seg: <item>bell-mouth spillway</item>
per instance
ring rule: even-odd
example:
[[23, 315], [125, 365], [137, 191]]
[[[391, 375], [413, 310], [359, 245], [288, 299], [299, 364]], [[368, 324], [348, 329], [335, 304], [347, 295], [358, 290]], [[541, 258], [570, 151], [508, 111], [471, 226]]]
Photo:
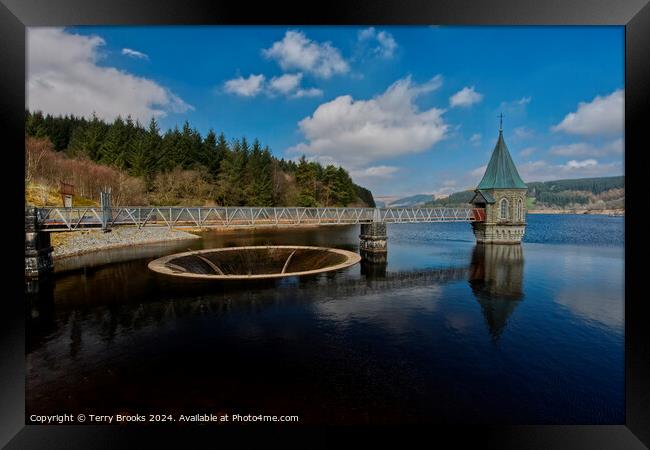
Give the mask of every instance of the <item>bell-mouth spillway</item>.
[[357, 264], [362, 258], [356, 253], [335, 248], [304, 246], [248, 246], [246, 247], [232, 247], [183, 252], [162, 257], [152, 261], [148, 265], [149, 269], [160, 274], [196, 279], [213, 280], [245, 280], [278, 278], [309, 275], [338, 270]]

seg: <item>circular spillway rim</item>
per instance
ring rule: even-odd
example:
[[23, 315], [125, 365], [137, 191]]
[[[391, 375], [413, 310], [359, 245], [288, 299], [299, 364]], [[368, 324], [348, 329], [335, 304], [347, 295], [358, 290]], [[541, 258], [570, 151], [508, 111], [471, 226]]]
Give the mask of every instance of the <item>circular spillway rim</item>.
[[[358, 254], [350, 251], [335, 248], [325, 247], [282, 245], [272, 245], [270, 246], [252, 246], [234, 247], [216, 248], [191, 251], [169, 255], [153, 260], [148, 264], [148, 268], [153, 271], [161, 274], [185, 278], [217, 280], [238, 280], [267, 279], [309, 275], [333, 271], [349, 267], [360, 262], [362, 257]], [[221, 275], [199, 274], [184, 272], [175, 272], [166, 265], [169, 261], [180, 257], [205, 253], [222, 252], [252, 249], [278, 249], [276, 248], [293, 249], [299, 249], [320, 250], [343, 255], [347, 258], [343, 263], [323, 268], [299, 272], [247, 275]]]

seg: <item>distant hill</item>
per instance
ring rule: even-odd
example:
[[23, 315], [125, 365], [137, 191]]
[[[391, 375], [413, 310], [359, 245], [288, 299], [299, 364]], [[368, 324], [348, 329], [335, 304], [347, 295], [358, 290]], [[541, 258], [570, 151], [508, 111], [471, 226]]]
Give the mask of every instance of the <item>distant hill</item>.
[[[561, 210], [578, 209], [596, 210], [601, 209], [623, 209], [625, 201], [624, 176], [617, 176], [613, 177], [606, 177], [560, 180], [541, 182], [528, 182], [528, 209], [557, 209]], [[444, 198], [435, 199], [427, 203], [427, 206], [466, 206], [473, 196], [474, 190], [467, 190], [454, 193]]]
[[414, 195], [397, 199], [393, 201], [388, 205], [391, 207], [413, 207], [420, 206], [425, 204], [433, 199], [433, 195], [421, 194]]

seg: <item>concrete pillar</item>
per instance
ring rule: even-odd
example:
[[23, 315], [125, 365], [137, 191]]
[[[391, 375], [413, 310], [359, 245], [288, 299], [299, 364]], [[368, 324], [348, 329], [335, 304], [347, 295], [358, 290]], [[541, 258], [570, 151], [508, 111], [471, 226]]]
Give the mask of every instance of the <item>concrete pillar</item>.
[[49, 233], [40, 231], [38, 225], [38, 211], [36, 207], [26, 207], [25, 212], [25, 277], [28, 279], [37, 279], [45, 277], [53, 272], [52, 250]]
[[387, 258], [387, 224], [384, 222], [371, 222], [373, 223], [361, 224], [360, 243], [360, 253], [364, 261], [382, 264], [386, 262]]

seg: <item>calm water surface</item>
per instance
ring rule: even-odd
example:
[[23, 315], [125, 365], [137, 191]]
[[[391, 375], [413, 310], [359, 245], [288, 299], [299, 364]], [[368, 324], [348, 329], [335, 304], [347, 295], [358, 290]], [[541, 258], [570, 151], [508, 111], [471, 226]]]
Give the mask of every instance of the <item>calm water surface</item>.
[[27, 413], [222, 413], [299, 415], [302, 422], [370, 423], [385, 422], [525, 423], [624, 423], [624, 219], [615, 217], [531, 215], [524, 245], [476, 247], [469, 224], [421, 224], [389, 225], [389, 255], [387, 265], [358, 265], [336, 273], [251, 284], [190, 283], [149, 273], [146, 263], [159, 256], [193, 248], [267, 244], [296, 244], [358, 249], [358, 227], [333, 227], [296, 230], [275, 230], [226, 234], [206, 233], [201, 240], [118, 250], [59, 261], [54, 281], [30, 287], [30, 306], [27, 327]]

